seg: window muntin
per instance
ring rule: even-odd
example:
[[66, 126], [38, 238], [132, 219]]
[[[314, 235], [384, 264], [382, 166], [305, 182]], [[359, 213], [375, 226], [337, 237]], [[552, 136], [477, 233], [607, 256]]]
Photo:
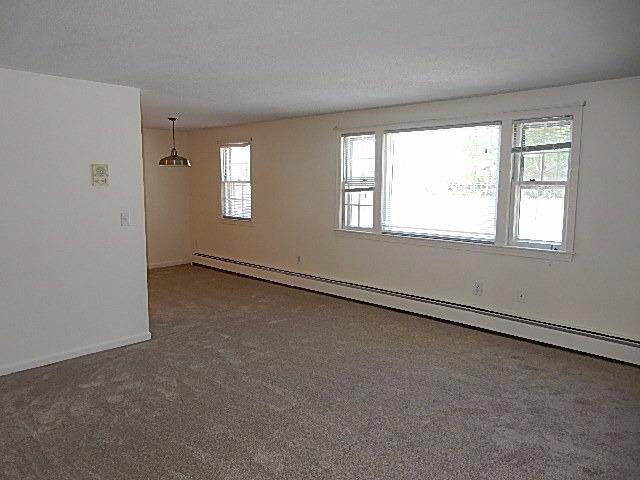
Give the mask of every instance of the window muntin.
[[342, 174], [341, 189], [342, 217], [342, 228], [369, 230], [373, 228], [373, 200], [375, 185], [375, 134], [362, 134], [342, 135], [341, 140]]
[[250, 220], [252, 216], [251, 159], [251, 148], [249, 143], [231, 144], [220, 147], [221, 173], [221, 195], [222, 217], [227, 218], [245, 220]]
[[444, 127], [403, 131], [390, 131], [385, 133], [385, 179], [383, 205], [382, 231], [386, 233], [400, 233], [445, 238], [492, 242], [496, 235], [496, 213], [500, 156], [501, 128], [499, 123]]
[[566, 228], [567, 194], [572, 145], [573, 123], [573, 116], [560, 116], [535, 119], [518, 120], [513, 122], [513, 138], [512, 155], [514, 168], [513, 183], [513, 210], [510, 243], [555, 250], [566, 250]]

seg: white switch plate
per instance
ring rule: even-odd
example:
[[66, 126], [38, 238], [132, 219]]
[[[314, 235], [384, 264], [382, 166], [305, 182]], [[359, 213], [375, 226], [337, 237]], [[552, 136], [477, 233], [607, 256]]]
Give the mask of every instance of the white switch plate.
[[109, 186], [109, 168], [108, 164], [91, 164], [92, 186]]
[[134, 225], [133, 224], [133, 214], [131, 209], [127, 208], [121, 208], [120, 213], [120, 223], [122, 227], [126, 227]]

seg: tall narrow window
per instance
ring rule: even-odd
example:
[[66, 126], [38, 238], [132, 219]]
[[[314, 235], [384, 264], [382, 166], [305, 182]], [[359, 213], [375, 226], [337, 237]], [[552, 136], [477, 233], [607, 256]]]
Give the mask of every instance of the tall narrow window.
[[512, 243], [552, 249], [564, 249], [565, 239], [565, 220], [567, 188], [569, 179], [569, 169], [572, 146], [572, 130], [573, 120], [570, 116], [514, 121], [512, 156], [514, 165], [513, 191], [514, 207], [511, 237]]
[[356, 135], [344, 135], [341, 142], [342, 158], [342, 182], [341, 186], [342, 204], [342, 226], [351, 229], [373, 229], [373, 201], [375, 182], [375, 134], [358, 134]]
[[251, 156], [250, 152], [251, 148], [248, 143], [224, 145], [220, 149], [221, 171], [221, 193], [222, 215], [226, 218], [246, 220], [250, 220], [252, 215], [251, 176]]
[[383, 232], [478, 241], [494, 241], [496, 232], [496, 212], [500, 155], [500, 123], [488, 124], [395, 131], [385, 132], [385, 177], [382, 228]]

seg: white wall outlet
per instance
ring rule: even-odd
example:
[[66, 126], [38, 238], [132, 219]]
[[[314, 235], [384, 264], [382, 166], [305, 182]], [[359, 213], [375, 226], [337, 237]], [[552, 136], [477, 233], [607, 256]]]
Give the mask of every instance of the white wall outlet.
[[92, 186], [109, 186], [109, 168], [108, 164], [91, 164]]
[[482, 294], [483, 289], [482, 288], [482, 283], [478, 281], [474, 282], [472, 287], [473, 289], [473, 294], [477, 296], [481, 296]]
[[131, 209], [127, 208], [122, 208], [120, 211], [120, 225], [123, 227], [133, 226], [133, 214]]
[[526, 289], [523, 287], [519, 289], [518, 294], [518, 301], [521, 303], [526, 303]]

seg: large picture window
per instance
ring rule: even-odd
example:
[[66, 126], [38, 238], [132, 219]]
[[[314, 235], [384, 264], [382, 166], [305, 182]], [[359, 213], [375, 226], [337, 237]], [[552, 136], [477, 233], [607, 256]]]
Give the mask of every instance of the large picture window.
[[500, 157], [500, 124], [492, 124], [390, 132], [385, 133], [386, 150], [384, 204], [382, 227], [383, 231], [475, 240], [491, 240], [495, 239], [499, 165]]
[[251, 145], [247, 143], [223, 145], [220, 149], [221, 173], [221, 196], [222, 216], [226, 218], [242, 220], [250, 220], [252, 216], [251, 159]]

